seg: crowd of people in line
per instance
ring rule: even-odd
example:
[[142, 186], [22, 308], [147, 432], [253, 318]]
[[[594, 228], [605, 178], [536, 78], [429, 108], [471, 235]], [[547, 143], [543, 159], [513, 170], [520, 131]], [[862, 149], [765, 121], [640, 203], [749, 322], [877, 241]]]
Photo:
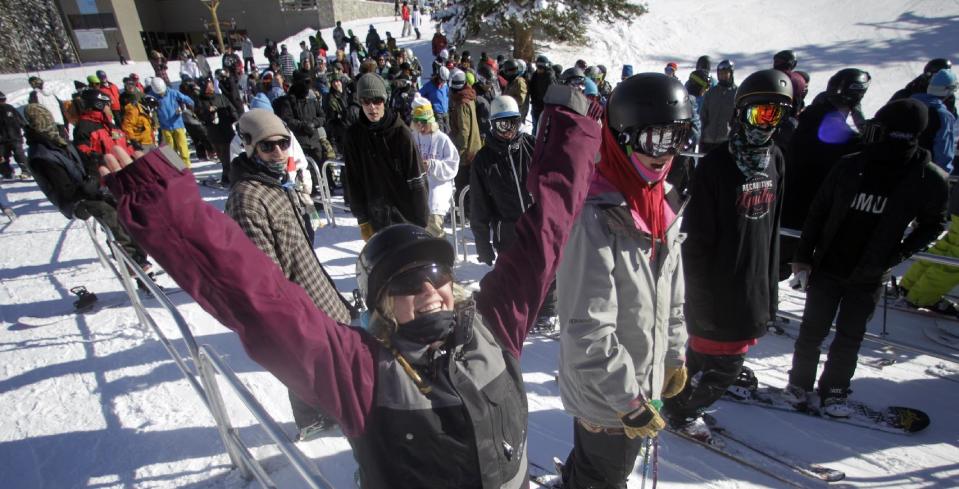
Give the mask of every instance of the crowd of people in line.
[[[946, 184], [956, 156], [955, 75], [948, 60], [938, 58], [869, 119], [859, 106], [872, 81], [868, 71], [844, 67], [829, 79], [826, 90], [806, 103], [808, 79], [791, 50], [775, 54], [772, 67], [749, 74], [737, 85], [734, 60], [700, 57], [684, 85], [677, 77], [678, 64], [669, 62], [662, 73], [638, 73], [626, 64], [615, 87], [603, 65], [580, 60], [566, 70], [543, 55], [527, 60], [455, 50], [437, 28], [429, 67], [370, 25], [365, 42], [337, 22], [331, 50], [319, 33], [300, 44], [300, 55], [267, 41], [268, 68], [259, 69], [245, 40], [238, 54], [228, 46], [219, 70], [198, 59], [183, 62], [178, 89], [171, 86], [164, 63], [154, 60], [155, 76], [144, 85], [134, 72], [117, 86], [101, 71], [87, 78], [65, 103], [44, 91], [43, 80], [32, 76], [30, 102], [22, 112], [1, 104], [4, 177], [12, 177], [9, 153], [67, 218], [98, 218], [146, 270], [149, 254], [215, 318], [239, 334], [249, 354], [288, 386], [299, 438], [306, 440], [338, 423], [353, 445], [361, 487], [524, 487], [528, 480], [526, 400], [519, 360], [528, 333], [556, 333], [560, 339], [559, 380], [563, 406], [574, 418], [574, 445], [561, 469], [562, 488], [624, 487], [644, 440], [667, 426], [707, 442], [712, 435], [701, 417], [722, 395], [759, 384], [744, 359], [776, 316], [783, 279], [807, 295], [785, 398], [794, 405], [808, 403], [828, 416], [849, 417], [848, 395], [865, 329], [892, 267], [940, 238], [947, 210], [957, 222], [959, 200]], [[366, 243], [357, 261], [358, 301], [345, 300], [313, 250], [321, 181], [332, 185], [337, 176], [319, 174], [324, 161], [343, 158], [342, 191]], [[445, 236], [444, 221], [467, 184], [469, 221], [479, 261], [492, 267], [471, 297], [454, 282], [454, 250]], [[944, 296], [959, 280], [950, 267], [917, 263], [900, 282], [908, 303], [953, 315], [958, 311]], [[218, 184], [230, 192], [224, 214], [202, 203], [191, 171], [190, 141], [198, 159], [216, 158], [223, 167]], [[416, 11], [403, 2], [404, 37], [420, 36]], [[820, 347], [836, 318], [836, 334], [817, 382]], [[947, 233], [932, 251], [954, 257], [956, 235]], [[800, 238], [783, 236], [780, 227], [801, 230]], [[161, 139], [170, 150], [151, 151]]]

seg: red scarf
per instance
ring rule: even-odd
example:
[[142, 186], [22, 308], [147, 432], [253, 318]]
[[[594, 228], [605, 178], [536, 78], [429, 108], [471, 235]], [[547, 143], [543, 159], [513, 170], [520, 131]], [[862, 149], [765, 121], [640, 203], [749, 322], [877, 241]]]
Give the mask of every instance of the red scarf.
[[[650, 184], [642, 177], [619, 146], [607, 122], [603, 129], [603, 139], [601, 147], [601, 161], [598, 167], [598, 172], [617, 189], [622, 193], [632, 211], [635, 211], [646, 224], [654, 241], [665, 242], [666, 224], [666, 218], [663, 210], [664, 202], [664, 187], [661, 181]], [[655, 245], [651, 249], [651, 258], [655, 256]]]

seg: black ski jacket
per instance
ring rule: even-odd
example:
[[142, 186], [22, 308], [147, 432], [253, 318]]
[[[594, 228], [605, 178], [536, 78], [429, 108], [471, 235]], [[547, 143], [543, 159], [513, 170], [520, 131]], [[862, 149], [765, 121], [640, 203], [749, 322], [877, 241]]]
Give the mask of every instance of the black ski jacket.
[[4, 103], [0, 103], [0, 144], [5, 143], [21, 143], [22, 133], [22, 129], [26, 126], [26, 122], [18, 111], [11, 105]]
[[65, 146], [60, 146], [29, 130], [27, 136], [29, 146], [28, 155], [30, 167], [38, 186], [48, 199], [68, 219], [74, 218], [74, 205], [83, 200], [100, 200], [104, 197], [99, 188], [99, 178], [95, 163], [83, 158], [73, 145], [69, 143]]
[[359, 118], [346, 132], [344, 150], [346, 183], [349, 189], [351, 211], [360, 224], [370, 222], [375, 232], [392, 224], [410, 223], [425, 227], [428, 215], [428, 188], [424, 166], [411, 132], [399, 117], [387, 109], [386, 115], [378, 123], [372, 124], [361, 111]]
[[682, 246], [686, 293], [685, 313], [689, 334], [715, 341], [741, 341], [762, 337], [778, 306], [779, 223], [782, 206], [784, 158], [777, 146], [772, 146], [771, 160], [766, 170], [748, 179], [736, 164], [726, 145], [721, 145], [710, 151], [696, 167], [690, 190], [690, 201], [686, 208], [681, 229], [688, 235]]
[[537, 70], [532, 74], [529, 87], [530, 104], [538, 110], [542, 110], [544, 103], [543, 99], [550, 85], [556, 83], [555, 75], [552, 69], [548, 69], [541, 73]]
[[301, 98], [289, 94], [277, 98], [273, 103], [274, 110], [277, 116], [284, 121], [302, 146], [306, 148], [322, 148], [317, 129], [324, 126], [324, 113], [318, 100], [305, 96]]
[[[871, 239], [848, 280], [856, 282], [879, 282], [890, 268], [929, 245], [942, 231], [948, 197], [947, 175], [931, 161], [928, 151], [919, 148], [911, 159], [903, 163], [905, 168], [900, 177], [901, 182], [892, 193]], [[857, 196], [865, 166], [872, 164], [864, 153], [855, 153], [840, 160], [826, 178], [811, 205], [794, 258], [794, 262], [811, 264], [814, 270], [819, 266], [830, 247], [843, 245], [833, 242], [853, 201]], [[906, 238], [902, 235], [915, 219], [916, 225]]]
[[197, 99], [195, 109], [197, 116], [207, 129], [207, 133], [212, 143], [217, 144], [229, 144], [234, 136], [233, 124], [239, 119], [238, 115], [233, 105], [223, 93], [210, 95], [202, 94]]
[[823, 142], [820, 137], [820, 130], [825, 118], [838, 110], [827, 100], [817, 98], [815, 102], [809, 106], [799, 115], [798, 124], [791, 138], [786, 160], [786, 190], [782, 222], [783, 227], [797, 230], [802, 228], [808, 210], [821, 184], [835, 163], [845, 155], [858, 151], [861, 146], [858, 136], [842, 143], [831, 143]]
[[500, 252], [512, 243], [515, 236], [514, 228], [515, 223], [533, 202], [526, 185], [533, 154], [534, 138], [522, 132], [516, 141], [508, 143], [494, 137], [489, 137], [472, 162], [470, 177], [470, 225], [473, 232], [479, 257], [482, 262], [491, 262], [495, 256], [493, 248]]

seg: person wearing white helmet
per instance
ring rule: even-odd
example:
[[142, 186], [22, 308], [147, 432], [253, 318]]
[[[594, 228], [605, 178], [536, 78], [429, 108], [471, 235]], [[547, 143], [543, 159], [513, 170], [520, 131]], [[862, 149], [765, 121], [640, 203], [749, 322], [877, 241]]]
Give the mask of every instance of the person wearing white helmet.
[[448, 84], [450, 77], [450, 71], [444, 66], [439, 66], [434, 72], [431, 78], [419, 91], [422, 96], [430, 101], [432, 105], [436, 121], [442, 131], [448, 134], [450, 133], [450, 129], [448, 113], [449, 107], [449, 88]]
[[[497, 255], [503, 253], [516, 239], [515, 227], [518, 220], [534, 202], [526, 186], [532, 160], [535, 139], [530, 135], [520, 131], [522, 121], [519, 107], [514, 98], [502, 94], [493, 100], [490, 111], [491, 134], [473, 160], [470, 175], [470, 225], [474, 235], [479, 261], [492, 266]], [[555, 323], [555, 283], [553, 281], [533, 328], [540, 330], [550, 330]]]
[[190, 166], [190, 154], [186, 136], [186, 130], [182, 114], [181, 105], [186, 105], [191, 108], [195, 105], [191, 98], [176, 90], [169, 90], [163, 79], [155, 76], [150, 83], [152, 91], [158, 102], [158, 108], [157, 112], [161, 135], [165, 144], [173, 147], [188, 169]]
[[450, 110], [450, 136], [459, 153], [460, 159], [459, 172], [456, 176], [455, 184], [457, 199], [459, 199], [459, 193], [469, 182], [470, 166], [481, 146], [481, 140], [476, 108], [476, 92], [466, 81], [466, 73], [456, 68], [451, 76], [450, 87], [452, 91]]

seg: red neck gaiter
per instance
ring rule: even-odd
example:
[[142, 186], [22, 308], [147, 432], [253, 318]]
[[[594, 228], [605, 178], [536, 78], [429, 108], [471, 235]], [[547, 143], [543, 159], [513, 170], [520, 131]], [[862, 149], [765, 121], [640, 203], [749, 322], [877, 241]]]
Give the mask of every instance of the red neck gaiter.
[[[664, 199], [664, 192], [662, 181], [655, 182], [651, 184], [642, 178], [619, 146], [607, 122], [603, 129], [603, 139], [601, 147], [601, 161], [598, 168], [598, 172], [617, 189], [623, 194], [629, 206], [648, 226], [652, 237], [657, 241], [665, 241], [666, 219], [663, 211]], [[655, 256], [655, 245], [651, 250], [651, 258]]]

